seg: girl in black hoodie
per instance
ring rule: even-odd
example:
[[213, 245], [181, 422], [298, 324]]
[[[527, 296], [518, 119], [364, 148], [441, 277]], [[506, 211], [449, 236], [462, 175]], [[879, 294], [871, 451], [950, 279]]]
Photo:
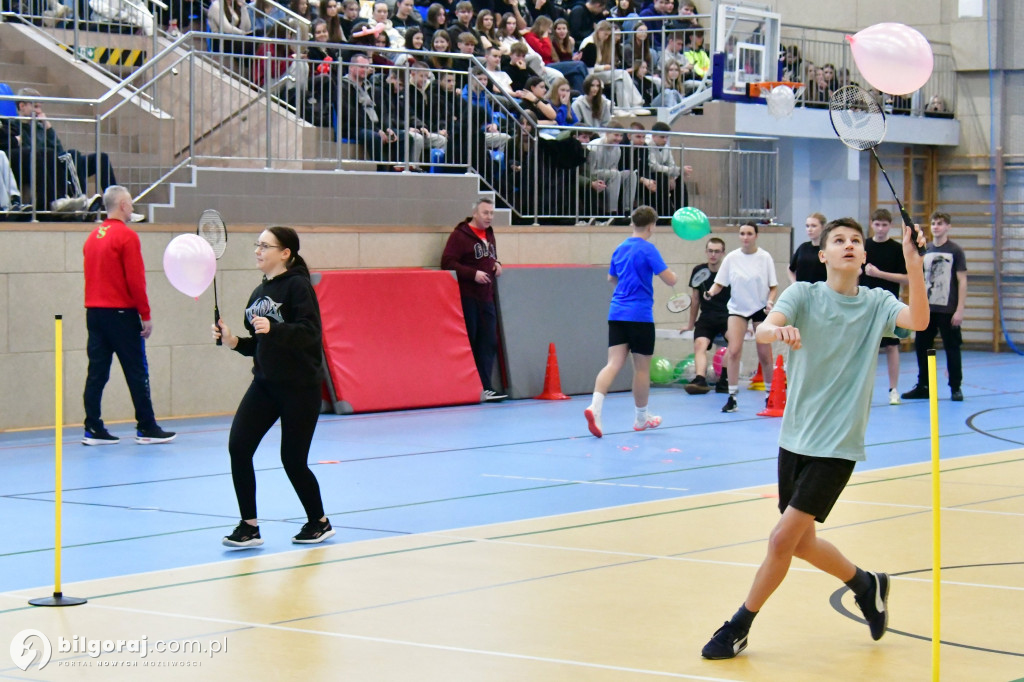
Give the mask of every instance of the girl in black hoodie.
[[286, 472], [306, 512], [308, 521], [291, 541], [300, 544], [319, 543], [336, 533], [324, 513], [318, 482], [307, 463], [309, 449], [320, 411], [322, 383], [324, 376], [320, 312], [306, 263], [299, 254], [299, 237], [293, 228], [274, 226], [262, 232], [256, 245], [257, 266], [264, 274], [264, 279], [251, 295], [245, 311], [245, 326], [252, 336], [241, 338], [233, 335], [222, 319], [213, 328], [214, 339], [221, 338], [227, 347], [254, 359], [253, 381], [238, 407], [230, 430], [229, 445], [233, 481], [242, 519], [232, 534], [223, 538], [223, 545], [237, 548], [254, 547], [263, 543], [258, 527], [256, 505], [256, 485], [253, 458], [260, 441], [277, 420], [281, 421], [281, 459]]

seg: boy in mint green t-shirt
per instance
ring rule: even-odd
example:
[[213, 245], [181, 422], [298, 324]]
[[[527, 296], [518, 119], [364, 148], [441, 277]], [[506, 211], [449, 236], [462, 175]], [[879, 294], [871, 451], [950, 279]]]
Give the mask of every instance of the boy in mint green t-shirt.
[[783, 580], [795, 555], [849, 585], [876, 641], [887, 631], [889, 578], [886, 574], [867, 572], [851, 563], [834, 545], [818, 537], [813, 523], [824, 521], [851, 476], [856, 461], [864, 460], [864, 441], [880, 338], [896, 334], [896, 329], [917, 330], [926, 328], [930, 319], [921, 259], [908, 228], [904, 228], [902, 245], [909, 275], [909, 307], [884, 290], [858, 287], [859, 272], [865, 261], [865, 239], [862, 227], [851, 217], [830, 221], [821, 234], [819, 255], [828, 273], [826, 282], [792, 284], [781, 296], [756, 333], [759, 344], [780, 341], [790, 346], [788, 394], [779, 440], [779, 509], [783, 515], [772, 532], [768, 550], [744, 603], [730, 621], [726, 622], [703, 648], [702, 656], [711, 659], [730, 659], [746, 648], [751, 621]]

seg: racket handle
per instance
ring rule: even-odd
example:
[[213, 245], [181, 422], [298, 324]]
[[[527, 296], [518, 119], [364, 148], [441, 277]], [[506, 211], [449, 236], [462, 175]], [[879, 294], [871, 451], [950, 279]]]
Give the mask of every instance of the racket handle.
[[924, 236], [921, 230], [916, 225], [901, 203], [899, 206], [901, 215], [906, 226], [910, 228], [912, 231], [915, 244], [920, 255], [924, 255], [926, 251], [926, 247], [917, 244], [917, 236]]
[[[220, 330], [219, 324], [220, 316], [218, 307], [215, 304], [214, 313], [214, 325]], [[218, 347], [224, 344], [222, 338], [218, 338], [215, 342]]]

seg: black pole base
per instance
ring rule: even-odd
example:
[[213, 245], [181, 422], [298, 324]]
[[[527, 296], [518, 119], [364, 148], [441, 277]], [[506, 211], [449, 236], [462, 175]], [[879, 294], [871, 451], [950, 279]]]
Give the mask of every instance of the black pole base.
[[29, 604], [35, 606], [57, 607], [81, 605], [87, 603], [87, 599], [82, 598], [70, 597], [64, 595], [60, 592], [54, 592], [52, 597], [39, 598], [29, 600]]

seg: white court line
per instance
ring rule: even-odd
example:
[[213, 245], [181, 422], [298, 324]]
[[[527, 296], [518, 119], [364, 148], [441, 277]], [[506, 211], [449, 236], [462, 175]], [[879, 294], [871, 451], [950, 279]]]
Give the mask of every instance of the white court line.
[[562, 483], [567, 483], [583, 485], [591, 485], [615, 487], [648, 489], [655, 490], [665, 490], [683, 492], [689, 492], [689, 488], [682, 488], [619, 483], [599, 481], [594, 481], [537, 477], [532, 477], [511, 475], [489, 474], [481, 474], [482, 477], [487, 477], [541, 482]]
[[720, 678], [610, 665], [565, 659], [550, 658], [505, 652], [418, 642], [388, 638], [308, 629], [212, 617], [173, 613], [153, 610], [107, 605], [89, 602], [95, 608], [151, 616], [177, 618], [255, 629], [272, 630], [307, 635], [317, 635], [341, 639], [405, 646], [458, 653], [463, 653], [579, 667], [690, 680], [697, 680], [709, 682], [741, 682], [727, 678]]
[[[894, 507], [911, 509], [932, 510], [932, 505], [917, 505], [896, 503], [880, 502], [845, 500], [839, 500], [839, 503], [855, 505]], [[976, 514], [1007, 516], [1018, 517], [1024, 517], [1024, 513], [1020, 512], [1007, 512], [987, 510], [971, 509], [963, 507], [940, 507], [941, 512], [958, 512]], [[989, 501], [982, 501], [974, 504], [981, 504], [986, 503]]]
[[[443, 532], [427, 534], [435, 537], [479, 543], [520, 546], [539, 549], [597, 554], [627, 558], [674, 561], [691, 563], [756, 569], [760, 567], [760, 563], [728, 561], [679, 556], [671, 556], [590, 548], [520, 542], [512, 540], [464, 537]], [[1024, 591], [1024, 587], [953, 581], [942, 579], [940, 584], [955, 586], [1016, 591]], [[890, 575], [890, 579], [911, 582], [933, 583], [930, 578], [917, 578], [906, 576]], [[808, 566], [791, 566], [788, 572], [822, 573], [819, 569]]]

